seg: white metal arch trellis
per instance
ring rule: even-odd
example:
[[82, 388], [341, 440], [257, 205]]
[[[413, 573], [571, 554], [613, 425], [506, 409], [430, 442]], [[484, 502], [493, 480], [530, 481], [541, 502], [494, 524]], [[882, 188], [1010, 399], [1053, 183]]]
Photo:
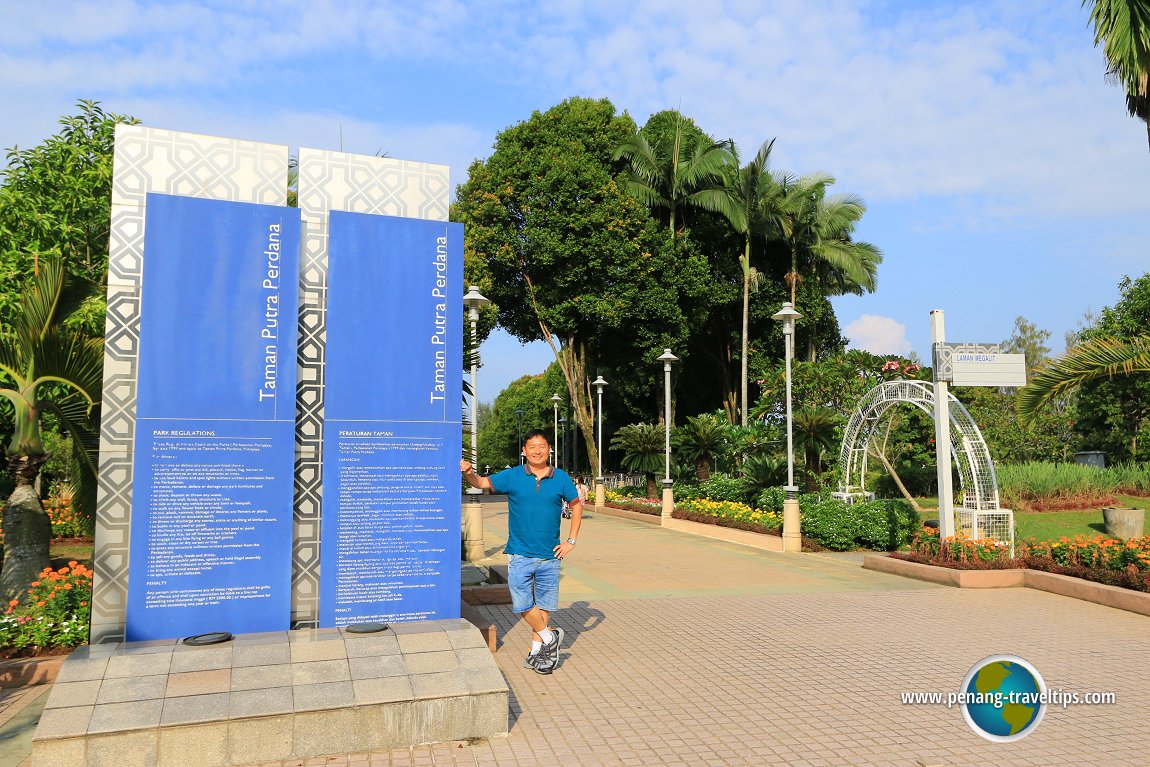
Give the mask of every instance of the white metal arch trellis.
[[[895, 405], [905, 403], [914, 405], [934, 417], [934, 386], [928, 382], [913, 380], [894, 380], [879, 384], [862, 397], [846, 428], [840, 454], [841, 481], [840, 491], [845, 494], [865, 492], [868, 445], [888, 410]], [[975, 513], [973, 522], [976, 534], [979, 526], [977, 512], [1000, 510], [995, 470], [987, 447], [980, 431], [967, 410], [953, 395], [948, 393], [951, 429], [951, 455], [958, 465], [963, 499], [962, 508]], [[1012, 520], [1006, 540], [1013, 538]]]

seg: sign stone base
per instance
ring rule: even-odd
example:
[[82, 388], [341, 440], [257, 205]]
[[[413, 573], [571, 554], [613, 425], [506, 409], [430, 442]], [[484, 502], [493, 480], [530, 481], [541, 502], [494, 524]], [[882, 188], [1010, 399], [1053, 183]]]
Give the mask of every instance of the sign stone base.
[[119, 767], [185, 765], [221, 767], [503, 735], [508, 731], [509, 689], [479, 629], [463, 619], [398, 624], [380, 633], [356, 634], [340, 629], [316, 629], [241, 635], [226, 643], [195, 648], [174, 640], [98, 645], [78, 648], [63, 664], [32, 741], [35, 767], [73, 767], [116, 763]]

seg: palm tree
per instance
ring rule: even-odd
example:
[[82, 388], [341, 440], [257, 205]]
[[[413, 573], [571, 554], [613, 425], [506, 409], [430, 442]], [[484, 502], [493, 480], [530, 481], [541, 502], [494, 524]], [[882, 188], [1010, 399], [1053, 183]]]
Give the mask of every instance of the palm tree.
[[701, 481], [707, 481], [710, 477], [713, 459], [724, 450], [727, 443], [728, 425], [725, 419], [713, 414], [703, 414], [687, 418], [686, 423], [676, 428], [672, 436], [672, 441], [677, 452], [685, 458], [695, 462], [696, 478]]
[[[739, 170], [732, 183], [731, 191], [722, 210], [735, 230], [744, 236], [744, 253], [739, 259], [743, 274], [741, 327], [739, 424], [744, 427], [748, 424], [748, 366], [749, 298], [752, 280], [751, 254], [753, 238], [766, 236], [777, 229], [780, 213], [778, 205], [782, 198], [769, 171], [770, 153], [774, 143], [774, 139], [762, 144], [753, 160]], [[737, 152], [733, 149], [736, 168], [738, 164]]]
[[785, 456], [763, 453], [746, 458], [741, 468], [741, 476], [752, 496], [756, 496], [764, 490], [773, 487], [780, 487], [785, 484], [787, 477], [788, 464]]
[[[871, 243], [853, 241], [852, 235], [866, 208], [861, 198], [849, 194], [826, 196], [827, 188], [836, 181], [828, 174], [814, 174], [797, 179], [782, 174], [775, 179], [783, 199], [777, 203], [779, 211], [777, 222], [780, 238], [786, 244], [791, 256], [791, 270], [787, 276], [792, 304], [797, 306], [797, 286], [803, 279], [810, 279], [825, 296], [875, 291], [877, 269], [882, 260], [882, 252]], [[809, 340], [808, 360], [814, 360], [814, 337]]]
[[1108, 74], [1125, 89], [1128, 112], [1132, 116], [1137, 116], [1146, 123], [1148, 142], [1150, 142], [1150, 2], [1146, 0], [1083, 0], [1083, 6], [1090, 5], [1095, 34], [1095, 47], [1101, 44], [1108, 66]]
[[1110, 337], [1103, 337], [1081, 343], [1062, 356], [1046, 364], [1019, 393], [1017, 406], [1020, 417], [1025, 422], [1032, 421], [1038, 409], [1046, 402], [1063, 394], [1087, 381], [1099, 378], [1133, 374], [1137, 372], [1150, 372], [1150, 335], [1143, 335], [1127, 340]]
[[695, 207], [714, 212], [722, 212], [730, 207], [728, 180], [738, 165], [731, 140], [716, 141], [688, 122], [679, 111], [675, 111], [670, 140], [651, 143], [641, 129], [615, 150], [612, 160], [626, 159], [628, 173], [627, 190], [649, 208], [667, 210], [672, 240], [676, 239], [680, 210], [685, 207]]
[[793, 413], [794, 435], [797, 447], [803, 451], [805, 461], [806, 479], [806, 488], [809, 493], [817, 490], [817, 478], [822, 472], [822, 457], [824, 453], [834, 449], [836, 432], [838, 421], [837, 415], [832, 410], [810, 407], [803, 407]]
[[41, 260], [30, 286], [21, 295], [20, 310], [11, 328], [0, 330], [0, 370], [14, 383], [0, 392], [14, 407], [14, 434], [6, 450], [8, 469], [16, 483], [3, 512], [4, 560], [0, 578], [0, 590], [5, 601], [16, 598], [49, 562], [50, 523], [33, 485], [47, 456], [41, 437], [40, 414], [45, 409], [53, 409], [81, 447], [89, 475], [95, 475], [93, 430], [83, 428], [100, 395], [102, 371], [102, 341], [66, 329], [60, 322], [82, 298], [82, 294], [65, 287], [65, 270], [59, 258]]
[[622, 465], [629, 470], [644, 473], [648, 498], [655, 498], [659, 495], [655, 477], [657, 472], [665, 468], [664, 463], [665, 438], [664, 430], [656, 425], [641, 423], [624, 426], [616, 431], [611, 443], [611, 447], [623, 451]]

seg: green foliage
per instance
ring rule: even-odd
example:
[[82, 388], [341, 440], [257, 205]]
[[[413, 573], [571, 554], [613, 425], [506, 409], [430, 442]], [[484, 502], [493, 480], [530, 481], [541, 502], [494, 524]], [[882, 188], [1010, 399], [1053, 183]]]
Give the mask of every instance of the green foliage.
[[850, 505], [829, 495], [807, 494], [800, 497], [802, 535], [831, 550], [846, 550], [858, 547], [876, 550], [894, 550], [910, 541], [921, 527], [921, 521], [917, 513], [903, 500], [878, 500]]
[[1094, 42], [1096, 47], [1101, 45], [1107, 64], [1107, 75], [1114, 79], [1125, 91], [1127, 108], [1130, 115], [1138, 117], [1147, 124], [1147, 134], [1150, 141], [1150, 4], [1143, 0], [1083, 0], [1083, 5], [1090, 8], [1090, 16], [1094, 29]]
[[555, 393], [563, 394], [565, 387], [562, 374], [557, 363], [552, 363], [543, 374], [522, 377], [514, 381], [496, 397], [488, 416], [481, 418], [479, 432], [479, 466], [492, 466], [492, 471], [520, 464], [520, 439], [531, 429], [545, 430], [550, 439], [554, 424], [554, 412], [551, 398]]
[[1011, 336], [1002, 342], [1002, 347], [1005, 352], [1024, 354], [1027, 374], [1029, 377], [1037, 367], [1048, 359], [1051, 350], [1047, 345], [1051, 335], [1050, 331], [1039, 329], [1034, 323], [1028, 322], [1024, 317], [1018, 316], [1015, 321], [1015, 326]]
[[672, 444], [678, 457], [695, 463], [696, 476], [702, 482], [710, 477], [714, 458], [726, 449], [728, 434], [728, 423], [722, 418], [713, 414], [703, 414], [687, 418], [686, 423], [674, 429], [672, 435]]
[[[40, 431], [40, 412], [54, 400], [56, 416], [68, 427], [78, 426], [86, 413], [101, 397], [102, 342], [65, 329], [61, 321], [75, 304], [78, 294], [67, 288], [62, 260], [55, 258], [43, 260], [33, 281], [21, 294], [20, 308], [11, 325], [0, 329], [0, 370], [13, 384], [0, 389], [0, 395], [9, 401], [14, 409], [14, 433], [5, 451], [8, 456], [39, 456], [45, 453]], [[91, 428], [86, 434], [73, 433], [79, 443], [91, 442]], [[89, 456], [89, 462], [94, 473], [94, 461]]]
[[786, 484], [787, 474], [787, 461], [785, 456], [761, 454], [749, 458], [744, 461], [741, 468], [741, 478], [749, 497], [755, 497], [759, 493], [769, 488], [780, 488]]
[[717, 141], [700, 130], [677, 110], [670, 113], [671, 130], [667, 133], [657, 129], [658, 121], [653, 118], [649, 125], [621, 142], [613, 153], [613, 160], [626, 159], [627, 176], [626, 189], [651, 209], [667, 211], [668, 229], [673, 237], [677, 236], [678, 213], [682, 208], [695, 207], [716, 212], [728, 212], [731, 206], [730, 181], [737, 169], [737, 157], [729, 140]]
[[[40, 259], [55, 257], [62, 260], [71, 276], [93, 284], [103, 284], [106, 274], [109, 231], [113, 138], [116, 123], [137, 123], [134, 118], [104, 112], [95, 102], [80, 101], [77, 114], [60, 119], [61, 132], [30, 149], [9, 148], [6, 167], [0, 173], [0, 325], [11, 325], [18, 310], [20, 290]], [[89, 310], [75, 320], [91, 335], [100, 335], [103, 327], [103, 294], [93, 298]]]
[[[575, 414], [586, 436], [591, 430], [588, 369], [602, 369], [619, 397], [627, 381], [635, 381], [644, 399], [655, 384], [655, 359], [663, 347], [683, 348], [695, 322], [702, 318], [699, 298], [707, 291], [707, 260], [698, 253], [673, 248], [640, 202], [621, 188], [611, 154], [636, 128], [627, 115], [617, 115], [610, 101], [573, 98], [499, 133], [492, 156], [471, 166], [468, 181], [458, 189], [455, 213], [467, 229], [465, 257], [488, 297], [496, 303], [498, 323], [522, 341], [557, 341], [568, 396], [575, 404]], [[627, 375], [611, 375], [614, 369], [627, 370]], [[649, 372], [636, 376], [636, 368]]]
[[759, 509], [781, 513], [786, 496], [786, 493], [781, 484], [765, 488], [758, 493], [755, 498], [754, 506]]
[[1116, 494], [1150, 495], [1150, 463], [1123, 463], [1101, 468], [1071, 463], [1032, 462], [1025, 464], [1000, 466], [996, 470], [1001, 502], [1004, 507], [1019, 509], [1074, 508], [1097, 507], [1111, 502]]
[[608, 491], [608, 497], [617, 496], [620, 498], [647, 498], [647, 490], [645, 485], [627, 485], [620, 486]]
[[1020, 422], [1017, 411], [1018, 393], [1014, 390], [1005, 390], [989, 387], [954, 387], [953, 393], [967, 408], [984, 437], [995, 465], [1033, 461], [1065, 461], [1070, 459], [1074, 450], [1073, 412], [1067, 401], [1052, 403], [1041, 411], [1028, 423]]
[[[916, 463], [904, 460], [894, 464], [895, 470], [909, 493], [914, 496], [921, 497], [933, 496], [937, 494], [937, 468], [934, 464]], [[873, 483], [868, 486], [879, 498], [894, 498], [900, 496], [900, 491], [890, 475], [884, 472], [879, 474]]]
[[657, 425], [639, 423], [621, 427], [614, 435], [611, 446], [623, 452], [622, 465], [629, 470], [644, 474], [646, 478], [648, 497], [655, 497], [657, 490], [655, 483], [655, 475], [665, 469], [665, 431]]
[[42, 571], [21, 600], [12, 600], [0, 622], [0, 647], [22, 650], [28, 648], [73, 647], [87, 642], [92, 582], [92, 571], [74, 561], [66, 567], [55, 570], [48, 568]]
[[[1150, 324], [1150, 273], [1134, 280], [1124, 276], [1119, 285], [1120, 299], [1114, 306], [1102, 309], [1096, 326], [1081, 333], [1085, 344], [1072, 350], [1061, 362], [1071, 376], [1076, 375], [1081, 384], [1077, 396], [1075, 429], [1078, 433], [1080, 449], [1104, 450], [1111, 461], [1147, 459], [1150, 442], [1150, 376], [1145, 371], [1150, 369], [1150, 344], [1144, 335]], [[1090, 372], [1086, 369], [1079, 369], [1071, 363], [1080, 361], [1095, 371], [1089, 380], [1083, 380]], [[1037, 377], [1034, 384], [1040, 386], [1045, 382]]]
[[749, 495], [748, 486], [742, 479], [721, 475], [714, 474], [706, 481], [691, 483], [676, 483], [675, 490], [676, 501], [690, 499], [707, 499], [730, 502], [745, 503]]

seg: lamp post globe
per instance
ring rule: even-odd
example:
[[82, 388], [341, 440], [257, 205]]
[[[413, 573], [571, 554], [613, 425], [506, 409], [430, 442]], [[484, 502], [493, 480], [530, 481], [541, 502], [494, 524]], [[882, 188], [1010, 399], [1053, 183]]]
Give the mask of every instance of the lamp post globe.
[[791, 361], [793, 354], [795, 321], [803, 316], [795, 310], [792, 303], [785, 302], [779, 312], [772, 315], [772, 320], [781, 321], [784, 339], [785, 374], [788, 483], [785, 488], [786, 496], [784, 503], [783, 547], [785, 552], [801, 552], [801, 525], [799, 505], [797, 497], [797, 487], [794, 482], [793, 428], [792, 406]]

